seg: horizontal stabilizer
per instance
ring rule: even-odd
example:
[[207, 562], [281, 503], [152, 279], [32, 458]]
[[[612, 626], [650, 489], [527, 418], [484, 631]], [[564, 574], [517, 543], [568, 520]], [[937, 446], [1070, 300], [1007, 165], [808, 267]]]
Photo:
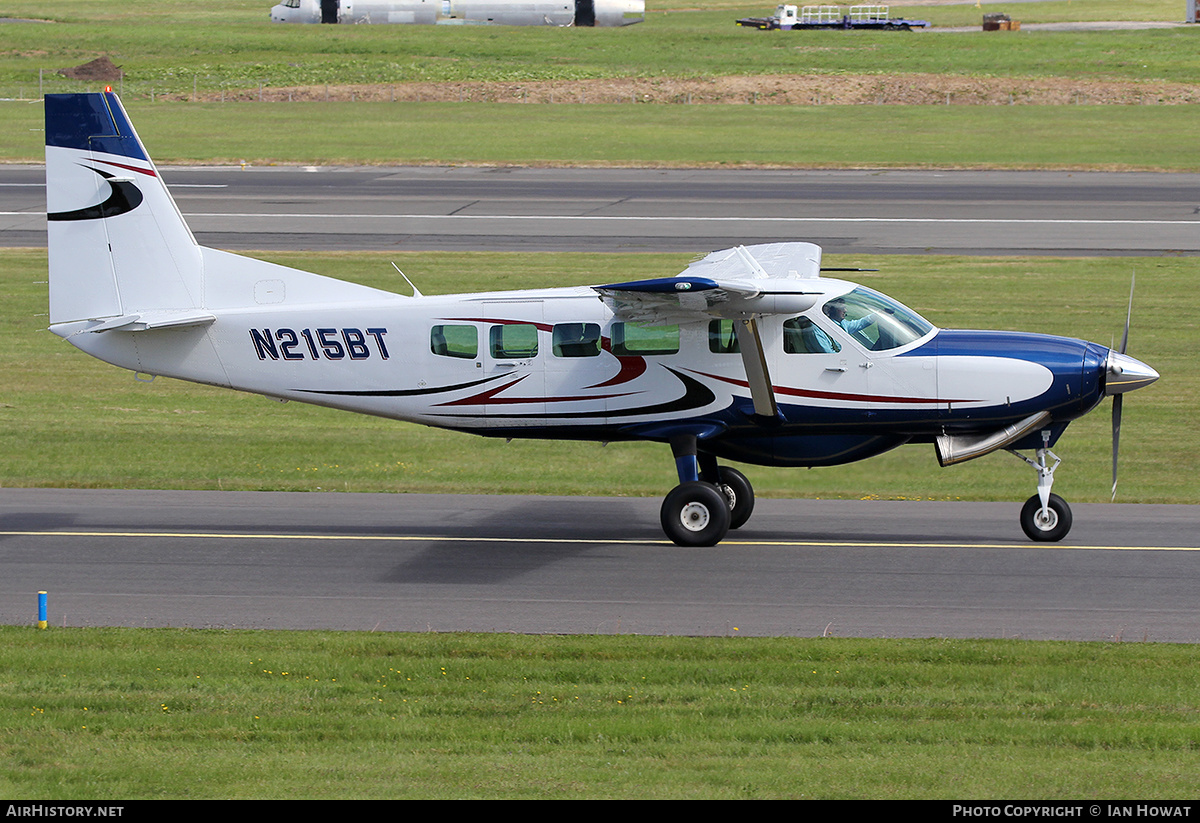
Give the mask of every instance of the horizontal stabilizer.
[[134, 332], [158, 329], [208, 325], [216, 320], [215, 316], [206, 312], [168, 311], [159, 311], [127, 315], [106, 320], [98, 325], [81, 329], [89, 333], [99, 333], [117, 330]]

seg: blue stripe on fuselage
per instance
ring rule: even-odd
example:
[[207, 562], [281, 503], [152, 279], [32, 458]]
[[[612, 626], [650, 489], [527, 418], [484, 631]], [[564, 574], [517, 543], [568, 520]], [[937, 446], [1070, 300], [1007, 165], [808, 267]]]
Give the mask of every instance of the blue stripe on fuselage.
[[983, 330], [963, 330], [941, 329], [933, 338], [921, 346], [897, 356], [986, 356], [1005, 357], [1039, 363], [1057, 372], [1057, 366], [1072, 363], [1079, 365], [1083, 350], [1090, 344], [1078, 339], [1033, 333]]
[[[1049, 369], [1053, 375], [1053, 382], [1047, 393], [1052, 401], [1048, 406], [1044, 401], [1027, 401], [1023, 406], [1035, 405], [1053, 413], [1056, 419], [1073, 419], [1093, 408], [1102, 397], [1102, 380], [1108, 351], [1106, 347], [1079, 339], [1034, 333], [987, 330], [941, 330], [922, 346], [898, 356], [962, 356], [1007, 358], [1037, 363]], [[939, 386], [939, 393], [945, 395], [950, 387]]]

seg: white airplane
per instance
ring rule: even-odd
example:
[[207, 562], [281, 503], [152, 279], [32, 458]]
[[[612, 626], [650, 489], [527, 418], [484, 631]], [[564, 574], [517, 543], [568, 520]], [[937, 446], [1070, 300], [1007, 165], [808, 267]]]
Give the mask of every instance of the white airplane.
[[571, 27], [617, 27], [643, 22], [645, 14], [644, 0], [284, 0], [270, 10], [271, 22], [294, 23], [411, 24], [543, 26]]
[[1110, 395], [1114, 398], [1113, 477], [1123, 393], [1151, 384], [1158, 372], [1125, 354], [1129, 329], [1117, 352], [1096, 343], [1039, 334], [938, 329], [914, 311], [869, 288], [821, 275], [821, 249], [809, 243], [777, 243], [716, 251], [691, 264], [679, 276], [574, 288], [432, 296], [395, 294], [199, 246], [114, 93], [46, 95], [46, 151], [51, 331], [104, 362], [141, 372], [488, 436], [602, 441], [647, 440], [671, 445], [680, 482], [661, 505], [661, 527], [679, 545], [714, 545], [749, 518], [755, 499], [748, 479], [718, 458], [775, 466], [828, 466], [860, 460], [910, 442], [932, 443], [943, 466], [1006, 448], [1037, 470], [1037, 491], [1022, 508], [1021, 524], [1031, 540], [1059, 540], [1071, 529], [1071, 509], [1050, 489], [1059, 460], [1051, 450], [1068, 425]]

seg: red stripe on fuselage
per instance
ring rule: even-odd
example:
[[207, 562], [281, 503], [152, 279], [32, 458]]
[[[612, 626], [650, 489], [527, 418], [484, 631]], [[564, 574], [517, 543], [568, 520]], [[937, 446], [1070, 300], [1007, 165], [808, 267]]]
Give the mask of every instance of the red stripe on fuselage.
[[[772, 385], [772, 391], [777, 394], [815, 399], [833, 400], [849, 402], [874, 403], [924, 404], [978, 402], [958, 399], [949, 400], [936, 398], [910, 397], [844, 393], [776, 386]], [[694, 374], [749, 389], [749, 382], [696, 371], [693, 371]]]

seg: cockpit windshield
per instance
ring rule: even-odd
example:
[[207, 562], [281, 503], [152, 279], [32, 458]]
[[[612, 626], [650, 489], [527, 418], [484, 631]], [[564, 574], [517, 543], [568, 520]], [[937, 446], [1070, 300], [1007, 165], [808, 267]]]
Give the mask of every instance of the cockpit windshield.
[[823, 311], [861, 345], [870, 350], [879, 351], [901, 347], [919, 339], [933, 330], [933, 325], [907, 307], [878, 292], [860, 286], [847, 294], [830, 300], [823, 305]]

